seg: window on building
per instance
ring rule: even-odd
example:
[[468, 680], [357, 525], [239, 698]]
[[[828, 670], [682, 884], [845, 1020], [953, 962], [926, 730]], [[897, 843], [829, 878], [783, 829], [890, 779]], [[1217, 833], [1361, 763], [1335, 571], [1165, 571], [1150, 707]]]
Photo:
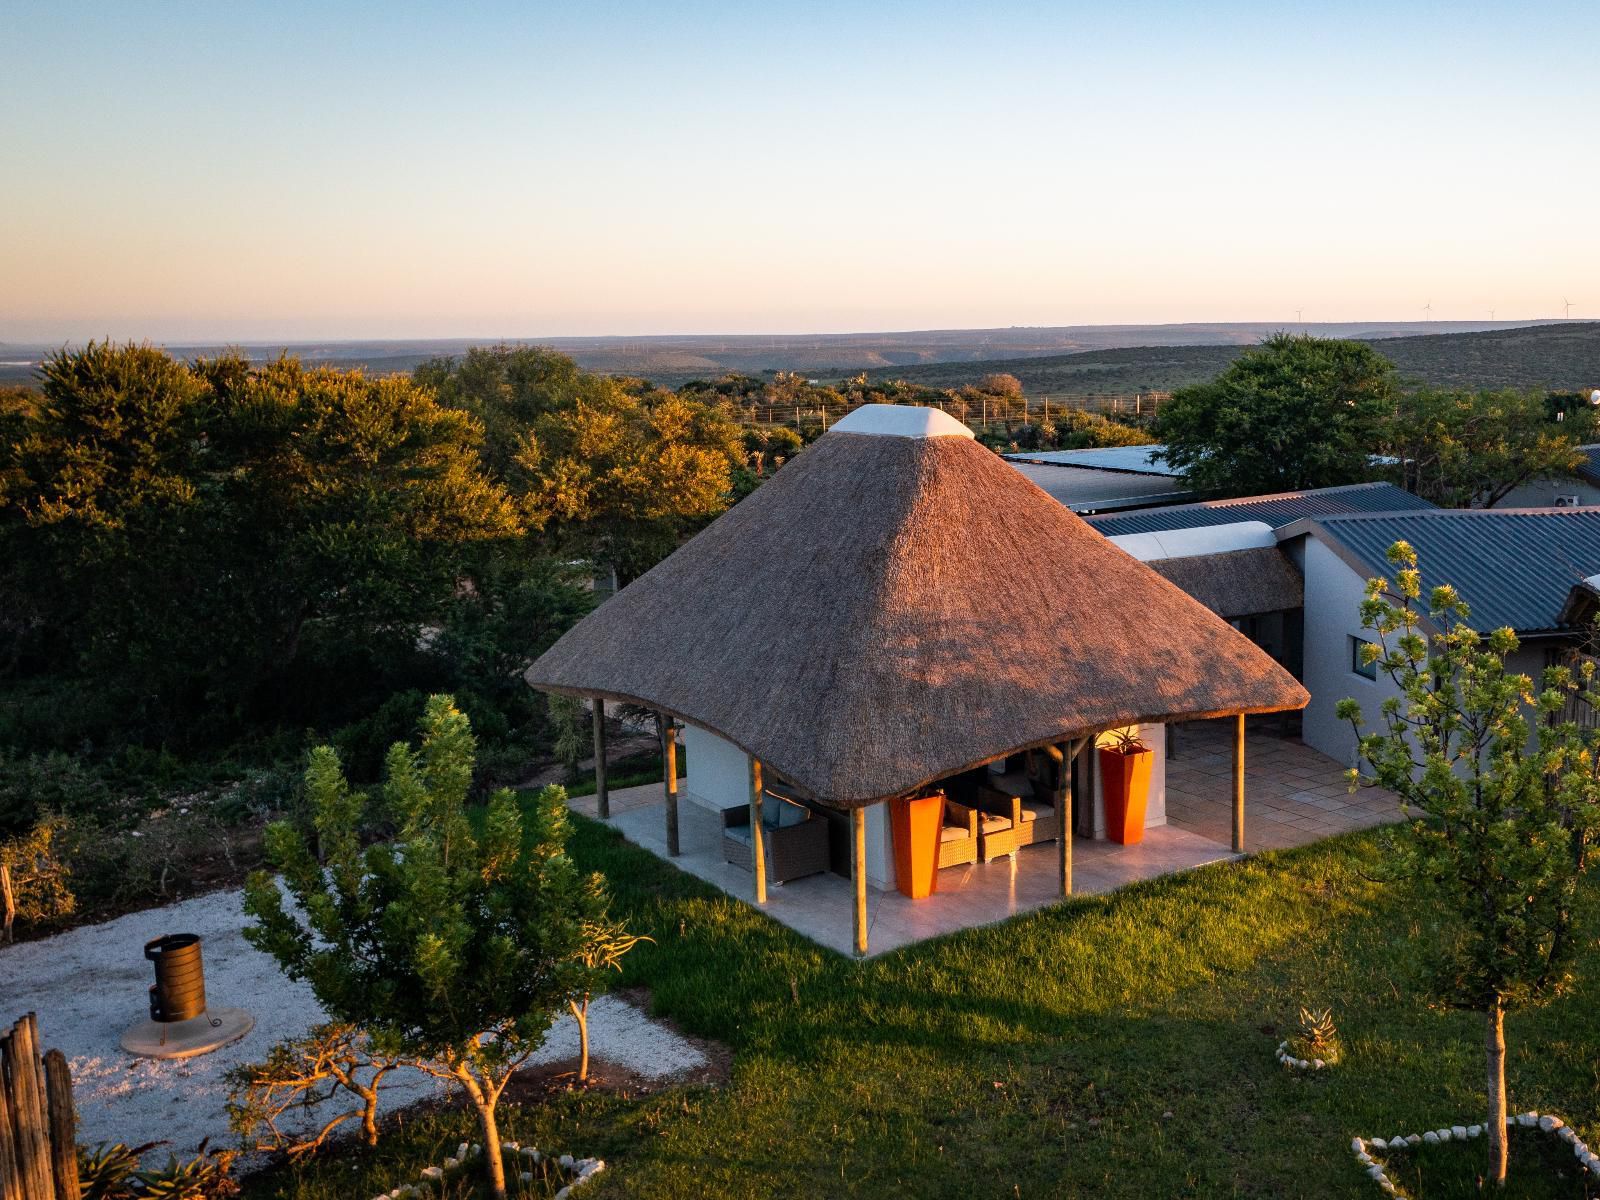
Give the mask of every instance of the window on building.
[[1377, 676], [1377, 666], [1375, 662], [1368, 662], [1366, 658], [1367, 652], [1366, 648], [1374, 644], [1369, 641], [1355, 636], [1349, 637], [1351, 668], [1352, 672], [1367, 679], [1376, 680]]

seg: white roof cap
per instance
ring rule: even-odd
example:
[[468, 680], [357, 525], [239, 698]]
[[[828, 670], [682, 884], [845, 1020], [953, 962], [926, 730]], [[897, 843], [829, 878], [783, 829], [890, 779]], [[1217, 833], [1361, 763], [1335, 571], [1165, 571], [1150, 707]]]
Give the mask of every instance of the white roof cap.
[[1277, 542], [1272, 526], [1260, 521], [1245, 521], [1212, 526], [1112, 536], [1106, 539], [1140, 561], [1145, 562], [1275, 546]]
[[938, 408], [888, 404], [867, 404], [857, 408], [831, 427], [830, 432], [835, 432], [916, 438], [955, 436], [971, 439], [975, 436], [965, 425]]

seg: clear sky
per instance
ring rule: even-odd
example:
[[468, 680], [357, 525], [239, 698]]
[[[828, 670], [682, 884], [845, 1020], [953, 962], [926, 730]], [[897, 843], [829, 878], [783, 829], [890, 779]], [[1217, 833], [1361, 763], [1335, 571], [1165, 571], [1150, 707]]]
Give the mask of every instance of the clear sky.
[[0, 340], [540, 336], [597, 333], [810, 331], [1173, 321], [1421, 319], [1525, 318], [1600, 315], [1600, 3], [1248, 3], [784, 3], [780, 2], [214, 3], [0, 0]]

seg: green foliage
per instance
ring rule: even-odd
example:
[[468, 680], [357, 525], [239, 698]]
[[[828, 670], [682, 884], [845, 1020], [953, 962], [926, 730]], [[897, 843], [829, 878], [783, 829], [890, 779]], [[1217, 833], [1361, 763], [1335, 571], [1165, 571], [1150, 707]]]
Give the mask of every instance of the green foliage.
[[103, 775], [78, 758], [57, 752], [37, 755], [7, 756], [0, 752], [0, 839], [22, 835], [33, 828], [47, 815], [80, 816], [105, 812], [112, 806], [113, 792]]
[[743, 452], [737, 427], [719, 408], [665, 394], [648, 404], [616, 388], [604, 399], [544, 415], [534, 422], [517, 461], [530, 480], [523, 499], [530, 526], [541, 531], [554, 549], [613, 566], [624, 584], [667, 556], [684, 537], [721, 513], [731, 500], [733, 469], [741, 463]]
[[547, 697], [547, 706], [554, 735], [554, 747], [556, 756], [566, 770], [569, 781], [577, 776], [578, 766], [588, 742], [583, 712], [577, 700], [571, 697], [552, 694]]
[[435, 390], [443, 404], [471, 413], [485, 428], [482, 458], [488, 473], [517, 497], [524, 520], [549, 552], [614, 566], [625, 582], [662, 559], [684, 536], [725, 509], [734, 492], [733, 470], [743, 463], [738, 430], [719, 402], [653, 390], [643, 383], [587, 374], [565, 357], [539, 348], [501, 346], [470, 351], [462, 360], [441, 357], [424, 364], [413, 374], [417, 383]]
[[9, 941], [14, 917], [29, 922], [50, 922], [72, 914], [76, 901], [70, 883], [70, 873], [63, 859], [60, 843], [65, 820], [57, 815], [40, 818], [31, 830], [8, 839], [0, 839], [0, 867], [8, 872], [14, 910], [3, 912], [4, 934]]
[[564, 791], [548, 787], [534, 799], [526, 821], [512, 792], [496, 792], [476, 829], [465, 808], [474, 770], [475, 744], [468, 721], [445, 695], [428, 699], [415, 751], [398, 742], [388, 753], [378, 816], [395, 831], [392, 839], [362, 844], [372, 803], [366, 794], [352, 790], [331, 747], [313, 750], [305, 775], [317, 847], [288, 823], [268, 827], [268, 852], [297, 908], [287, 908], [277, 881], [264, 872], [253, 875], [246, 888], [247, 940], [274, 957], [290, 977], [307, 981], [328, 1014], [368, 1036], [374, 1053], [407, 1061], [464, 1089], [480, 1116], [490, 1172], [501, 1165], [494, 1107], [513, 1070], [540, 1046], [558, 1011], [585, 988], [590, 974], [580, 957], [586, 923], [603, 918], [606, 900], [602, 880], [581, 875], [565, 852], [568, 829]]
[[92, 1148], [78, 1146], [79, 1183], [82, 1200], [118, 1200], [127, 1195], [142, 1154], [154, 1147], [156, 1143], [150, 1143], [133, 1149], [121, 1142], [112, 1144], [101, 1143]]
[[1340, 701], [1337, 713], [1357, 730], [1360, 759], [1416, 816], [1391, 843], [1394, 869], [1444, 921], [1428, 945], [1435, 991], [1443, 1000], [1488, 1015], [1492, 1174], [1504, 1175], [1504, 1070], [1500, 1014], [1506, 1009], [1539, 1001], [1566, 988], [1577, 943], [1575, 907], [1600, 825], [1600, 731], [1563, 718], [1576, 701], [1595, 704], [1593, 661], [1547, 668], [1539, 685], [1506, 665], [1519, 643], [1509, 627], [1483, 634], [1471, 627], [1468, 607], [1448, 584], [1435, 587], [1424, 603], [1415, 551], [1401, 541], [1388, 552], [1395, 576], [1370, 581], [1362, 608], [1363, 624], [1377, 636], [1365, 654], [1398, 691], [1382, 703], [1375, 730], [1363, 733], [1363, 713], [1354, 700]]
[[197, 1156], [185, 1162], [171, 1155], [165, 1167], [146, 1169], [139, 1168], [140, 1156], [161, 1143], [153, 1143], [131, 1148], [121, 1143], [96, 1145], [92, 1150], [78, 1147], [80, 1194], [83, 1200], [223, 1200], [238, 1193], [239, 1186], [231, 1177], [232, 1162], [238, 1155], [233, 1151], [206, 1151], [206, 1142], [202, 1142]]
[[511, 497], [479, 472], [477, 424], [405, 380], [368, 378], [356, 372], [309, 370], [286, 358], [259, 369], [231, 356], [185, 365], [150, 347], [94, 344], [45, 363], [41, 407], [16, 455], [27, 486], [0, 518], [0, 540], [30, 572], [25, 638], [12, 652], [41, 673], [80, 674], [117, 697], [125, 728], [183, 745], [229, 737], [256, 720], [305, 717], [349, 689], [327, 687], [363, 657], [369, 679], [376, 662], [404, 657], [455, 596], [459, 575], [480, 542], [517, 536], [521, 529]]
[[1563, 985], [1573, 951], [1572, 908], [1600, 822], [1600, 732], [1561, 718], [1571, 701], [1591, 697], [1594, 665], [1548, 667], [1540, 685], [1506, 665], [1519, 643], [1509, 628], [1482, 634], [1470, 626], [1468, 608], [1451, 586], [1441, 585], [1423, 602], [1415, 552], [1402, 541], [1389, 550], [1395, 577], [1370, 581], [1362, 609], [1363, 625], [1378, 636], [1366, 654], [1399, 691], [1382, 704], [1375, 730], [1363, 731], [1363, 713], [1353, 700], [1341, 702], [1338, 713], [1357, 729], [1359, 752], [1376, 782], [1396, 793], [1417, 815], [1394, 845], [1399, 875], [1420, 885], [1430, 898], [1458, 920], [1451, 937], [1437, 943], [1441, 997], [1479, 1011], [1533, 1001]]
[[1167, 446], [1166, 457], [1194, 490], [1229, 495], [1245, 495], [1348, 484], [1372, 477], [1370, 459], [1393, 401], [1394, 369], [1377, 351], [1362, 343], [1280, 334], [1245, 352], [1212, 382], [1181, 389], [1159, 411], [1151, 433]]
[[1492, 507], [1514, 489], [1536, 478], [1570, 476], [1583, 460], [1576, 446], [1594, 431], [1589, 409], [1575, 409], [1571, 418], [1558, 423], [1550, 418], [1545, 395], [1536, 391], [1471, 392], [1424, 389], [1399, 397], [1394, 416], [1387, 424], [1383, 453], [1395, 460], [1392, 475], [1406, 489], [1443, 507]]
[[1298, 1030], [1289, 1040], [1290, 1052], [1297, 1057], [1314, 1061], [1319, 1060], [1329, 1064], [1337, 1063], [1341, 1055], [1341, 1048], [1337, 1028], [1329, 1009], [1315, 1010], [1302, 1006], [1299, 1011]]

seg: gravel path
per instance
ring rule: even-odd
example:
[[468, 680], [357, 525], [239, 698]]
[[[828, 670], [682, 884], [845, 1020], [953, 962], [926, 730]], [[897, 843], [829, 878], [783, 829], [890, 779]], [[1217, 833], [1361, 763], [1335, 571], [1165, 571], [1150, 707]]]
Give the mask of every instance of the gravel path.
[[[222, 1073], [238, 1063], [260, 1060], [278, 1040], [303, 1034], [325, 1017], [307, 985], [286, 980], [272, 960], [243, 941], [242, 892], [231, 890], [73, 930], [48, 939], [0, 948], [0, 1020], [7, 1024], [30, 1010], [38, 1014], [42, 1048], [60, 1048], [71, 1062], [82, 1143], [170, 1141], [173, 1151], [187, 1154], [206, 1136], [216, 1145], [233, 1144], [224, 1106], [227, 1092]], [[147, 991], [154, 973], [141, 954], [144, 943], [165, 933], [192, 932], [202, 936], [208, 1002], [215, 1007], [242, 1007], [256, 1018], [255, 1028], [243, 1040], [209, 1054], [185, 1060], [163, 1061], [129, 1056], [118, 1045], [122, 1031], [147, 1015]], [[708, 1067], [709, 1059], [698, 1047], [621, 998], [604, 996], [590, 1006], [591, 1044], [596, 1057], [646, 1081], [661, 1081]], [[396, 1071], [385, 1089], [386, 1111], [438, 1094], [439, 1084], [415, 1071]], [[568, 1016], [559, 1021], [532, 1063], [549, 1064], [575, 1057], [578, 1049], [577, 1024]]]

